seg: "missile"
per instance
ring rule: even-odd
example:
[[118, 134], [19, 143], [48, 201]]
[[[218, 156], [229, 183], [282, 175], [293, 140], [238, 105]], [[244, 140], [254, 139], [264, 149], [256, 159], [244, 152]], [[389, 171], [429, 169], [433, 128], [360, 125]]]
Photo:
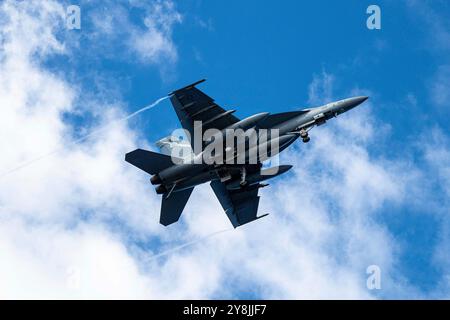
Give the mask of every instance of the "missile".
[[[251, 185], [266, 180], [273, 178], [282, 174], [286, 172], [293, 167], [290, 165], [281, 165], [279, 166], [273, 167], [261, 170], [258, 172], [251, 174], [249, 174], [246, 178], [247, 185]], [[233, 180], [227, 185], [227, 189], [241, 189], [241, 183], [240, 179], [235, 179], [237, 180]]]

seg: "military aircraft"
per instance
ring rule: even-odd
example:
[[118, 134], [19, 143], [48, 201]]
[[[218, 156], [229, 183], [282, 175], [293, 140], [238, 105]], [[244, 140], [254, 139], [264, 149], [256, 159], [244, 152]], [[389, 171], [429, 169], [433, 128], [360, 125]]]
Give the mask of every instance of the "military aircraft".
[[[258, 190], [268, 185], [261, 182], [287, 172], [292, 166], [284, 165], [264, 169], [262, 163], [285, 149], [300, 137], [305, 144], [310, 141], [309, 132], [313, 127], [321, 125], [327, 121], [363, 103], [369, 97], [363, 96], [353, 97], [326, 104], [322, 106], [295, 111], [271, 114], [266, 112], [256, 114], [242, 120], [233, 115], [236, 110], [224, 110], [210, 97], [195, 87], [206, 80], [204, 79], [172, 92], [168, 95], [189, 141], [192, 153], [190, 157], [181, 157], [138, 149], [126, 154], [126, 161], [151, 175], [150, 182], [156, 186], [156, 192], [162, 195], [160, 223], [166, 226], [178, 221], [187, 202], [195, 186], [209, 182], [232, 225], [236, 228], [267, 215], [257, 216], [259, 201]], [[213, 129], [221, 135], [227, 136], [228, 132], [239, 129], [246, 134], [250, 129], [257, 133], [257, 146], [251, 146], [244, 138], [244, 143], [218, 148], [206, 155], [206, 151], [215, 139], [205, 140], [203, 136], [199, 143], [194, 139], [196, 135], [204, 135], [209, 129]], [[267, 148], [268, 143], [277, 146], [260, 156], [262, 143]], [[176, 142], [162, 139], [159, 143], [166, 146]], [[265, 140], [260, 133], [268, 130], [277, 134], [265, 134]], [[228, 161], [214, 161], [222, 154]], [[232, 161], [243, 155], [241, 162]], [[248, 154], [255, 156], [252, 162]]]

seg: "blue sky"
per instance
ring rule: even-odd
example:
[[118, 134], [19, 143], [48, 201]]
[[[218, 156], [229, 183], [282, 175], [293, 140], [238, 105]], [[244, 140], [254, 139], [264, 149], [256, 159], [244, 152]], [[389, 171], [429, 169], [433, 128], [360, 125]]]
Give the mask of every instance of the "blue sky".
[[[12, 145], [27, 145], [12, 152], [2, 164], [4, 171], [25, 160], [60, 147], [63, 154], [36, 164], [44, 176], [35, 176], [29, 192], [38, 197], [46, 192], [39, 186], [49, 175], [47, 187], [59, 189], [41, 210], [20, 200], [0, 199], [3, 214], [19, 225], [17, 234], [26, 233], [30, 219], [39, 226], [34, 232], [48, 236], [49, 228], [68, 241], [61, 247], [38, 246], [37, 251], [49, 254], [70, 248], [81, 254], [54, 263], [64, 269], [64, 263], [84, 266], [87, 248], [75, 244], [85, 237], [102, 244], [112, 253], [105, 261], [127, 260], [123, 268], [111, 272], [115, 280], [125, 269], [135, 275], [121, 295], [108, 296], [122, 285], [102, 292], [102, 283], [94, 283], [79, 291], [65, 291], [50, 276], [42, 283], [48, 290], [35, 292], [45, 297], [308, 298], [379, 298], [449, 298], [449, 251], [450, 139], [449, 135], [450, 45], [450, 4], [446, 1], [376, 1], [381, 8], [382, 30], [366, 29], [366, 9], [372, 1], [190, 1], [79, 2], [82, 15], [82, 30], [64, 30], [64, 2], [53, 2], [46, 8], [37, 2], [17, 5], [8, 0], [2, 5], [0, 23], [11, 27], [2, 33], [3, 89], [18, 86], [3, 103], [15, 112], [24, 108], [32, 115], [24, 120], [32, 128], [48, 128], [32, 143], [25, 143], [28, 132], [4, 131], [14, 139], [1, 141], [13, 151]], [[273, 113], [304, 108], [362, 93], [371, 96], [368, 105], [351, 111], [324, 128], [313, 130], [310, 145], [295, 145], [284, 159], [295, 163], [296, 169], [263, 193], [262, 210], [269, 210], [274, 218], [258, 220], [257, 225], [170, 253], [149, 266], [146, 257], [173, 248], [229, 225], [216, 211], [221, 209], [206, 188], [200, 189], [179, 225], [164, 230], [157, 223], [159, 200], [148, 185], [146, 176], [123, 164], [120, 156], [136, 147], [152, 147], [153, 141], [168, 135], [180, 125], [168, 100], [120, 126], [71, 148], [68, 142], [146, 105], [173, 90], [205, 77], [209, 80], [200, 87], [225, 108], [236, 109], [238, 118], [267, 110]], [[372, 263], [382, 266], [383, 290], [373, 292], [365, 288], [365, 267]], [[3, 241], [14, 251], [29, 250], [26, 245], [16, 249], [12, 243], [33, 241], [27, 235], [19, 241], [5, 235]], [[280, 231], [269, 246], [255, 247], [254, 241], [264, 241], [273, 228]], [[15, 282], [5, 297], [27, 297]], [[227, 246], [227, 240], [249, 244], [238, 253]], [[25, 71], [23, 77], [13, 81], [6, 78], [7, 70]], [[18, 97], [34, 95], [44, 102], [45, 108]], [[298, 289], [291, 287], [282, 274], [290, 272]], [[246, 262], [241, 273], [232, 267], [245, 259], [262, 263]], [[29, 258], [49, 274], [56, 269]], [[281, 266], [275, 251], [285, 251], [285, 266]], [[282, 200], [288, 182], [298, 186]], [[22, 87], [42, 77], [43, 86]], [[204, 267], [201, 273], [178, 271], [186, 266], [188, 270]], [[357, 242], [374, 240], [365, 251]], [[294, 260], [293, 255], [312, 262], [310, 266]], [[20, 127], [20, 115], [7, 120]], [[84, 273], [98, 274], [90, 264]], [[268, 255], [265, 259], [254, 252], [260, 249]], [[15, 180], [28, 177], [25, 171]], [[149, 291], [140, 281], [155, 288]]]

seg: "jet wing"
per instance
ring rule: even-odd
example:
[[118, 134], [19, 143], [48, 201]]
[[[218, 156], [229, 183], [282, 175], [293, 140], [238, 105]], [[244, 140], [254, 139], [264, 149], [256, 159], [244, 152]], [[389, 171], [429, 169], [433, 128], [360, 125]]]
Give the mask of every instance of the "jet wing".
[[258, 206], [259, 204], [258, 187], [248, 188], [250, 189], [234, 190], [228, 190], [224, 184], [218, 180], [211, 181], [211, 186], [213, 190], [234, 228], [258, 219], [267, 215], [268, 214], [257, 217]]
[[171, 102], [180, 121], [183, 128], [189, 132], [191, 140], [190, 142], [193, 150], [194, 150], [194, 121], [202, 121], [202, 131], [200, 131], [203, 138], [203, 133], [208, 129], [214, 128], [221, 130], [239, 121], [239, 119], [232, 114], [236, 110], [226, 110], [215, 103], [213, 99], [195, 87], [198, 84], [206, 80], [201, 80], [197, 82], [173, 92], [169, 94]]

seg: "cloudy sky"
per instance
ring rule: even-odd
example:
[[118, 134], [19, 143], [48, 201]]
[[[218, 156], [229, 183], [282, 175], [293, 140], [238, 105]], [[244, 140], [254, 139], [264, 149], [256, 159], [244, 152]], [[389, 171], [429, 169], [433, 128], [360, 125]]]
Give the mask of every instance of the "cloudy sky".
[[[450, 106], [450, 4], [446, 1], [378, 1], [382, 18], [381, 30], [368, 30], [366, 25], [368, 1], [283, 1], [147, 1], [76, 1], [81, 9], [81, 30], [69, 30], [66, 24], [68, 1], [1, 1], [0, 6], [0, 198], [0, 298], [267, 298], [450, 298]], [[261, 191], [260, 213], [271, 213], [268, 217], [234, 230], [208, 185], [196, 188], [178, 224], [166, 228], [158, 224], [160, 200], [149, 183], [147, 175], [124, 162], [124, 154], [136, 148], [156, 149], [153, 143], [180, 126], [168, 100], [125, 121], [127, 115], [155, 101], [175, 89], [204, 77], [209, 80], [200, 87], [226, 108], [236, 108], [239, 118], [263, 111], [278, 112], [298, 109], [355, 95], [370, 95], [370, 99], [362, 106], [313, 131], [309, 145], [297, 143], [283, 153], [282, 163], [295, 164], [292, 170]], [[368, 266], [375, 265], [381, 269], [381, 289], [369, 290], [366, 285]]]

